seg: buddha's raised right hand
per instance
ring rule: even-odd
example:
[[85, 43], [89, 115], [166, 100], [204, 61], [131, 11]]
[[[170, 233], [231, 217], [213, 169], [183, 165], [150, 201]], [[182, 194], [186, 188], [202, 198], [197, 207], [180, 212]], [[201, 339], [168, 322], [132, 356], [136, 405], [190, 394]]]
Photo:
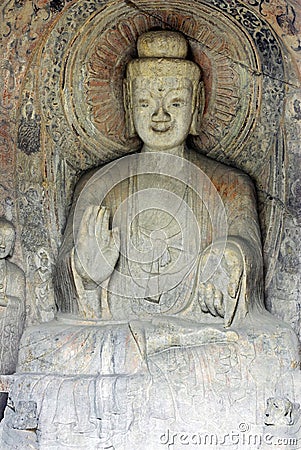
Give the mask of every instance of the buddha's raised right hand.
[[119, 228], [109, 229], [109, 211], [106, 207], [92, 206], [88, 206], [83, 215], [76, 239], [74, 257], [75, 267], [77, 272], [89, 289], [95, 287], [110, 277], [113, 272], [119, 256], [120, 244]]

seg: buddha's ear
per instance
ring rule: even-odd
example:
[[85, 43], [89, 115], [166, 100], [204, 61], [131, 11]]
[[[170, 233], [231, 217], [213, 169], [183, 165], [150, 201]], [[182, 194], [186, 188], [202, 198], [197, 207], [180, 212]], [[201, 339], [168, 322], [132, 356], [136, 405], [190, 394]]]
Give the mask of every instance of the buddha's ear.
[[200, 125], [204, 110], [205, 103], [205, 99], [204, 84], [201, 80], [198, 84], [195, 95], [196, 96], [195, 105], [193, 113], [192, 124], [191, 122], [190, 132], [189, 132], [191, 135], [198, 136], [200, 132]]
[[9, 253], [9, 256], [12, 256], [14, 251], [16, 236], [15, 229], [11, 229], [13, 230], [11, 231], [13, 236], [11, 246]]
[[126, 135], [129, 138], [135, 137], [137, 134], [134, 126], [132, 110], [132, 98], [131, 81], [126, 79], [123, 82], [123, 96], [125, 113], [125, 117]]

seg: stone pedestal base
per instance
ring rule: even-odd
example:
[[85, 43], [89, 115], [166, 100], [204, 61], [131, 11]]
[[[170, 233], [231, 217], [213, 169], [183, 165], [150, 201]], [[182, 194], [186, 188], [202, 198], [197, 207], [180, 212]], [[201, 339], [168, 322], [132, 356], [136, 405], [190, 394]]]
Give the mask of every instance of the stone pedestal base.
[[[160, 360], [150, 362], [150, 374], [127, 376], [66, 376], [39, 374], [18, 374], [11, 377], [11, 385], [9, 389], [9, 401], [2, 424], [1, 450], [21, 450], [29, 449], [56, 450], [74, 449], [79, 450], [110, 449], [123, 450], [196, 449], [225, 448], [233, 450], [245, 449], [249, 450], [274, 448], [291, 450], [300, 448], [301, 437], [300, 428], [301, 423], [298, 414], [286, 423], [280, 419], [280, 425], [265, 425], [267, 401], [273, 390], [264, 389], [264, 379], [260, 385], [243, 383], [239, 387], [239, 377], [231, 379], [228, 386], [216, 380], [207, 384], [205, 393], [203, 384], [196, 384], [193, 372], [187, 384], [175, 374], [160, 371]], [[297, 375], [292, 371], [287, 379], [287, 389], [298, 391]], [[181, 366], [183, 355], [172, 352], [168, 357], [177, 359]], [[190, 366], [182, 365], [182, 372], [191, 370]], [[285, 419], [285, 410], [281, 418]], [[296, 399], [291, 397], [292, 402]]]
[[87, 324], [56, 321], [50, 324], [26, 329], [21, 344], [18, 371], [14, 376], [2, 377], [2, 392], [9, 392], [9, 399], [2, 425], [2, 438], [1, 449], [86, 450], [90, 449], [143, 450], [228, 448], [234, 450], [278, 448], [299, 448], [293, 439], [299, 439], [300, 420], [297, 402], [301, 400], [301, 380], [293, 334], [289, 329], [277, 325], [262, 333], [253, 325], [247, 330], [225, 330], [216, 326], [205, 326], [166, 317], [147, 322]]

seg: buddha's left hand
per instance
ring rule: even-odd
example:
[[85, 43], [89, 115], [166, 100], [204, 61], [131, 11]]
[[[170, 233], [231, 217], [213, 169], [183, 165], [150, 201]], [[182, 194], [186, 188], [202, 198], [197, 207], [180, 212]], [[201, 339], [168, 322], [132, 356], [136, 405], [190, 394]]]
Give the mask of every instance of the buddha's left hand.
[[[221, 259], [218, 256], [221, 248], [211, 247], [204, 252], [202, 259], [203, 266], [208, 260], [210, 253], [213, 252], [213, 261], [219, 261], [220, 265], [216, 267], [214, 272], [208, 281], [199, 285], [199, 303], [201, 308], [204, 313], [209, 313], [214, 317], [218, 316], [224, 318], [224, 327], [229, 327], [233, 321], [237, 307], [239, 296], [243, 271], [243, 262], [239, 251], [232, 247], [226, 247]], [[215, 253], [217, 257], [214, 259]]]

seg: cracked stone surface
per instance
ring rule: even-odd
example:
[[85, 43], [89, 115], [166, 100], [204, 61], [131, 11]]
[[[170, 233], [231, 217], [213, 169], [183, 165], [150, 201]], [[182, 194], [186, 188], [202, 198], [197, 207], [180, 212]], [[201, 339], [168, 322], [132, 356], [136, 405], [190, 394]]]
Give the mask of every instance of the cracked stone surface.
[[[2, 58], [0, 65], [1, 102], [0, 153], [0, 214], [16, 226], [16, 244], [11, 263], [23, 268], [26, 280], [26, 326], [20, 345], [14, 344], [9, 356], [3, 345], [1, 391], [9, 394], [1, 430], [1, 448], [32, 449], [100, 448], [132, 449], [187, 448], [211, 448], [204, 436], [208, 433], [216, 448], [271, 448], [297, 448], [300, 444], [300, 408], [301, 398], [299, 350], [300, 322], [300, 135], [300, 48], [301, 10], [298, 1], [200, 0], [188, 4], [182, 0], [126, 1], [33, 1], [23, 2], [5, 1], [1, 7]], [[188, 44], [187, 60], [201, 68], [203, 86], [190, 80], [195, 67], [182, 62], [182, 70], [156, 63], [137, 65], [137, 38], [152, 29], [179, 31]], [[225, 208], [228, 230], [217, 227], [217, 239], [210, 248], [209, 217], [222, 217]], [[145, 60], [161, 47], [158, 39], [141, 48]], [[149, 132], [147, 111], [155, 104], [155, 124]], [[209, 279], [201, 280], [200, 272], [206, 264], [209, 271], [219, 267]], [[199, 192], [211, 192], [206, 208], [200, 207]], [[152, 242], [152, 259], [132, 259], [134, 250], [147, 256]], [[209, 177], [209, 185], [191, 169], [191, 163]], [[168, 272], [183, 252], [188, 255], [175, 270]], [[218, 209], [211, 183], [221, 197], [223, 208]], [[168, 125], [175, 116], [178, 129], [172, 133]], [[131, 229], [132, 246], [125, 245], [127, 229]], [[193, 261], [198, 261], [185, 276], [181, 271]], [[106, 192], [115, 177], [122, 183]], [[225, 248], [221, 244], [224, 230], [228, 236]], [[160, 150], [170, 155], [166, 159], [156, 156]], [[98, 248], [105, 249], [105, 260], [99, 257]], [[5, 371], [6, 360], [15, 366]], [[162, 77], [163, 66], [171, 79]], [[14, 321], [22, 329], [22, 317]], [[95, 243], [94, 227], [100, 231]], [[162, 36], [162, 49], [169, 39]], [[187, 108], [180, 121], [180, 108]], [[8, 278], [0, 266], [0, 277]]]

